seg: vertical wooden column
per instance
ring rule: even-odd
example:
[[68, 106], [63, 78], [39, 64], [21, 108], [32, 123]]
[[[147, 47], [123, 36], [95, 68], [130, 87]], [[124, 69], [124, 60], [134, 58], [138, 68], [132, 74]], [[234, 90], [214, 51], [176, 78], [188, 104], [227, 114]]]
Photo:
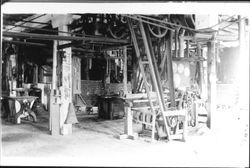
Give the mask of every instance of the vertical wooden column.
[[124, 94], [125, 96], [128, 92], [127, 83], [127, 48], [125, 45], [123, 48], [123, 78], [124, 90]]
[[189, 55], [189, 40], [187, 40], [186, 47], [186, 56], [188, 59]]
[[[179, 32], [180, 28], [176, 28], [175, 31], [175, 56], [177, 59], [178, 55], [178, 42], [179, 38], [178, 35], [179, 37]], [[172, 49], [172, 48], [171, 47], [171, 49]]]
[[[66, 128], [65, 126], [65, 122], [68, 114], [69, 104], [72, 103], [72, 61], [72, 50], [70, 46], [69, 48], [67, 48], [63, 49], [64, 54], [62, 62], [62, 87], [60, 88], [62, 95], [61, 99], [62, 103], [60, 107], [60, 127], [62, 131]], [[58, 28], [58, 30], [64, 32], [68, 32], [68, 26], [66, 25], [60, 25]], [[59, 41], [59, 45], [65, 44], [70, 42], [63, 41]], [[66, 36], [70, 34], [68, 34], [59, 32], [59, 35], [63, 35]], [[73, 125], [71, 124], [66, 124], [70, 126], [69, 127]], [[72, 131], [73, 130], [69, 131], [72, 132]]]
[[174, 107], [175, 107], [175, 100], [174, 85], [173, 73], [172, 60], [172, 50], [171, 52], [172, 46], [172, 37], [173, 33], [171, 30], [170, 35], [169, 41], [168, 39], [167, 42], [167, 47], [166, 49], [168, 50], [167, 57], [167, 72], [169, 84], [170, 92], [171, 106]]
[[[2, 56], [4, 53], [2, 49], [2, 43], [0, 43], [0, 53], [1, 51], [0, 58], [0, 98], [2, 97]], [[2, 101], [0, 99], [0, 110], [1, 112], [2, 105]], [[1, 125], [1, 121], [0, 119], [0, 123]]]
[[208, 94], [207, 109], [208, 113], [207, 120], [207, 124], [208, 128], [212, 129], [212, 122], [214, 122], [215, 116], [214, 118], [214, 113], [216, 113], [216, 51], [216, 45], [214, 40], [213, 40], [209, 42], [208, 41], [208, 46], [207, 65], [207, 90]]
[[57, 77], [56, 73], [57, 61], [57, 47], [58, 43], [57, 40], [54, 40], [53, 43], [53, 62], [52, 77], [52, 90], [56, 89], [57, 87]]
[[[203, 91], [205, 90], [204, 85], [205, 85], [204, 82], [204, 76], [203, 63], [204, 62], [200, 61], [198, 63], [199, 67], [198, 65], [199, 70], [198, 68], [199, 74], [199, 84], [198, 82], [199, 86], [202, 99], [203, 97], [204, 99], [203, 93], [204, 95]], [[197, 43], [197, 49], [198, 57], [201, 58], [202, 58], [201, 47], [200, 43]]]
[[[49, 132], [50, 130], [52, 135], [57, 135], [59, 134], [59, 130], [57, 128], [52, 128], [52, 126], [55, 127], [53, 126], [57, 127], [59, 120], [58, 118], [59, 114], [54, 114], [56, 113], [60, 113], [58, 112], [59, 108], [59, 104], [57, 108], [55, 104], [52, 104], [57, 102], [55, 102], [54, 91], [59, 88], [57, 88], [57, 47], [58, 43], [57, 40], [54, 40], [53, 43], [53, 58], [52, 75], [52, 86], [50, 95], [49, 116], [50, 120], [49, 121]], [[56, 123], [54, 123], [55, 121]]]

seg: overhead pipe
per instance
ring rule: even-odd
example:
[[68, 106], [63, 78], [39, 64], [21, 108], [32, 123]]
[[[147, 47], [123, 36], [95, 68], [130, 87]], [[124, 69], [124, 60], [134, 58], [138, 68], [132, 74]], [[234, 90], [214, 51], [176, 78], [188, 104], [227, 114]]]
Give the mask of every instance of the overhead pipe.
[[82, 37], [67, 36], [53, 35], [41, 34], [33, 33], [15, 32], [10, 32], [4, 31], [3, 34], [3, 36], [10, 37], [22, 37], [38, 39], [43, 40], [54, 40], [71, 41], [77, 40], [79, 41], [81, 40], [86, 41], [86, 40], [102, 42], [119, 43], [129, 43], [129, 40], [116, 39], [101, 37]]
[[43, 47], [49, 47], [49, 45], [41, 43], [26, 42], [21, 41], [17, 41], [3, 40], [4, 41], [2, 42], [15, 44], [26, 45], [38, 46]]

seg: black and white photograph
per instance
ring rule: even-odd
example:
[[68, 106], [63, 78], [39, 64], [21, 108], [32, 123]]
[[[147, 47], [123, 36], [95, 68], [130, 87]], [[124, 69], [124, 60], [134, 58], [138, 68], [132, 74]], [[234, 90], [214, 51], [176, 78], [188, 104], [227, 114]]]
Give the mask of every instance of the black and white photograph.
[[249, 82], [250, 28], [250, 3], [218, 2], [152, 2], [148, 1], [92, 2], [69, 2], [57, 0], [50, 2], [14, 1], [2, 2], [1, 7], [0, 107], [1, 111], [0, 128], [0, 166], [43, 166], [102, 167], [249, 167]]

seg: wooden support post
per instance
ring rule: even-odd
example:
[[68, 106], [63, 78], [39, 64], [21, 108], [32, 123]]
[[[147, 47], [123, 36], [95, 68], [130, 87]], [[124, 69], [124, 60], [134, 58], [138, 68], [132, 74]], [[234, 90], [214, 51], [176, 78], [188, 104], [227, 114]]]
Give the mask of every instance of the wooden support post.
[[[62, 85], [61, 89], [62, 93], [62, 104], [60, 107], [60, 126], [61, 130], [65, 128], [67, 128], [66, 127], [64, 127], [66, 119], [68, 115], [69, 104], [72, 103], [72, 62], [72, 50], [70, 46], [69, 48], [67, 48], [63, 49], [64, 53], [64, 57], [62, 61]], [[62, 25], [58, 27], [59, 31], [68, 32], [68, 26], [66, 25]], [[65, 44], [68, 42], [63, 41], [59, 41], [59, 45]], [[68, 36], [68, 34], [63, 33], [59, 33], [59, 35], [66, 36]], [[73, 132], [71, 131], [63, 131], [60, 133], [65, 132]], [[67, 127], [68, 128], [70, 128], [71, 127]]]
[[184, 43], [185, 43], [184, 37], [185, 33], [185, 29], [182, 29], [182, 31], [179, 37], [179, 57], [182, 58], [184, 57], [184, 45], [185, 47]]
[[207, 120], [207, 125], [211, 130], [212, 126], [212, 122], [214, 122], [213, 112], [214, 114], [216, 111], [216, 52], [215, 54], [216, 48], [215, 41], [213, 40], [209, 42], [208, 43], [208, 47], [207, 64], [207, 81], [208, 83], [207, 88], [208, 94], [207, 109], [208, 113]]
[[182, 58], [184, 57], [184, 42], [185, 42], [182, 35], [181, 37], [180, 35], [179, 40], [179, 57]]
[[123, 48], [123, 58], [124, 56], [123, 63], [123, 67], [124, 65], [123, 70], [123, 78], [124, 90], [124, 94], [125, 96], [128, 92], [127, 83], [127, 48], [125, 45]]
[[172, 59], [172, 50], [171, 52], [172, 46], [172, 36], [173, 32], [171, 31], [170, 33], [170, 37], [168, 41], [167, 42], [167, 48], [166, 48], [168, 52], [167, 55], [167, 72], [169, 84], [170, 91], [171, 107], [175, 107], [175, 99], [174, 84], [173, 74]]
[[130, 101], [126, 101], [125, 99], [124, 109], [125, 111], [125, 116], [124, 121], [125, 119], [124, 130], [124, 134], [119, 135], [119, 139], [136, 139], [138, 138], [138, 134], [137, 133], [133, 133], [133, 115], [131, 109], [132, 103]]
[[[57, 109], [52, 103], [55, 103], [51, 101], [53, 101], [53, 95], [54, 97], [53, 93], [56, 88], [57, 90], [57, 44], [58, 46], [57, 40], [54, 40], [53, 43], [53, 59], [52, 76], [52, 87], [50, 97], [50, 102], [49, 119], [50, 117], [49, 124], [49, 130], [51, 131], [52, 135], [56, 135], [56, 133], [57, 131], [53, 129], [52, 131], [52, 121], [53, 122], [58, 122], [58, 123], [54, 123], [55, 124], [59, 124], [59, 123], [59, 121], [56, 119], [57, 115], [55, 115], [58, 113], [59, 116], [59, 112], [55, 111], [54, 108], [57, 110], [59, 110], [59, 104]], [[55, 114], [51, 114], [53, 113], [51, 112], [57, 113]]]
[[[179, 38], [178, 37], [180, 28], [176, 28], [175, 31], [175, 58], [179, 57], [178, 56], [178, 40]], [[171, 47], [171, 49], [172, 49], [172, 48]]]
[[[156, 80], [158, 89], [160, 93], [161, 100], [164, 100], [163, 91], [162, 87], [161, 80], [158, 67], [155, 56], [153, 49], [152, 43], [152, 39], [151, 41], [149, 30], [146, 28], [145, 27], [145, 32], [147, 40], [150, 53], [153, 66], [155, 73]], [[164, 102], [162, 102], [163, 104], [164, 110], [166, 110], [165, 107]]]
[[[199, 70], [198, 68], [199, 74], [199, 82], [198, 82], [200, 90], [201, 97], [204, 98], [203, 93], [205, 89], [204, 87], [205, 85], [204, 81], [204, 77], [203, 62], [201, 61], [198, 62], [199, 66], [198, 65]], [[200, 58], [202, 57], [201, 50], [201, 46], [198, 42], [197, 44], [197, 49], [198, 57]]]
[[[163, 54], [163, 58], [161, 59], [160, 68], [160, 72], [161, 76], [164, 71], [166, 66], [165, 67], [166, 62], [166, 59], [168, 52], [166, 44], [167, 45], [166, 41], [164, 44], [165, 45], [165, 49]], [[166, 40], [165, 37], [164, 40]]]
[[186, 56], [188, 59], [189, 55], [189, 40], [187, 40], [186, 47]]
[[52, 90], [56, 89], [57, 87], [57, 77], [56, 73], [57, 61], [57, 44], [58, 46], [57, 40], [54, 40], [53, 43], [53, 61], [52, 76]]
[[[2, 111], [2, 103], [1, 99], [2, 95], [2, 56], [4, 52], [3, 53], [2, 46], [2, 42], [0, 45], [0, 53], [1, 51], [0, 58], [0, 111]], [[1, 121], [0, 119], [0, 123], [1, 125]]]

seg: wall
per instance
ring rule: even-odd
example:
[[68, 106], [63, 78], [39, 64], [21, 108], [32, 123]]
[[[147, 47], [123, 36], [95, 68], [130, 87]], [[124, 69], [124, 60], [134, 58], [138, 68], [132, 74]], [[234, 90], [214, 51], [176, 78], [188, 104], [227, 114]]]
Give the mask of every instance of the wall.
[[[97, 81], [93, 80], [81, 80], [81, 94], [84, 100], [86, 101], [87, 105], [91, 105], [96, 106], [97, 104], [97, 95], [102, 95], [105, 93], [103, 84], [101, 80]], [[119, 91], [124, 90], [123, 85], [123, 83], [109, 83], [111, 84], [107, 84], [106, 86], [109, 91], [110, 94], [119, 94]], [[128, 84], [128, 90], [130, 93], [131, 89], [131, 84]]]
[[103, 94], [104, 90], [103, 89], [103, 85], [102, 81], [86, 80], [81, 80], [81, 93], [84, 100], [86, 101], [87, 105], [96, 105], [97, 98], [96, 95], [99, 95]]

